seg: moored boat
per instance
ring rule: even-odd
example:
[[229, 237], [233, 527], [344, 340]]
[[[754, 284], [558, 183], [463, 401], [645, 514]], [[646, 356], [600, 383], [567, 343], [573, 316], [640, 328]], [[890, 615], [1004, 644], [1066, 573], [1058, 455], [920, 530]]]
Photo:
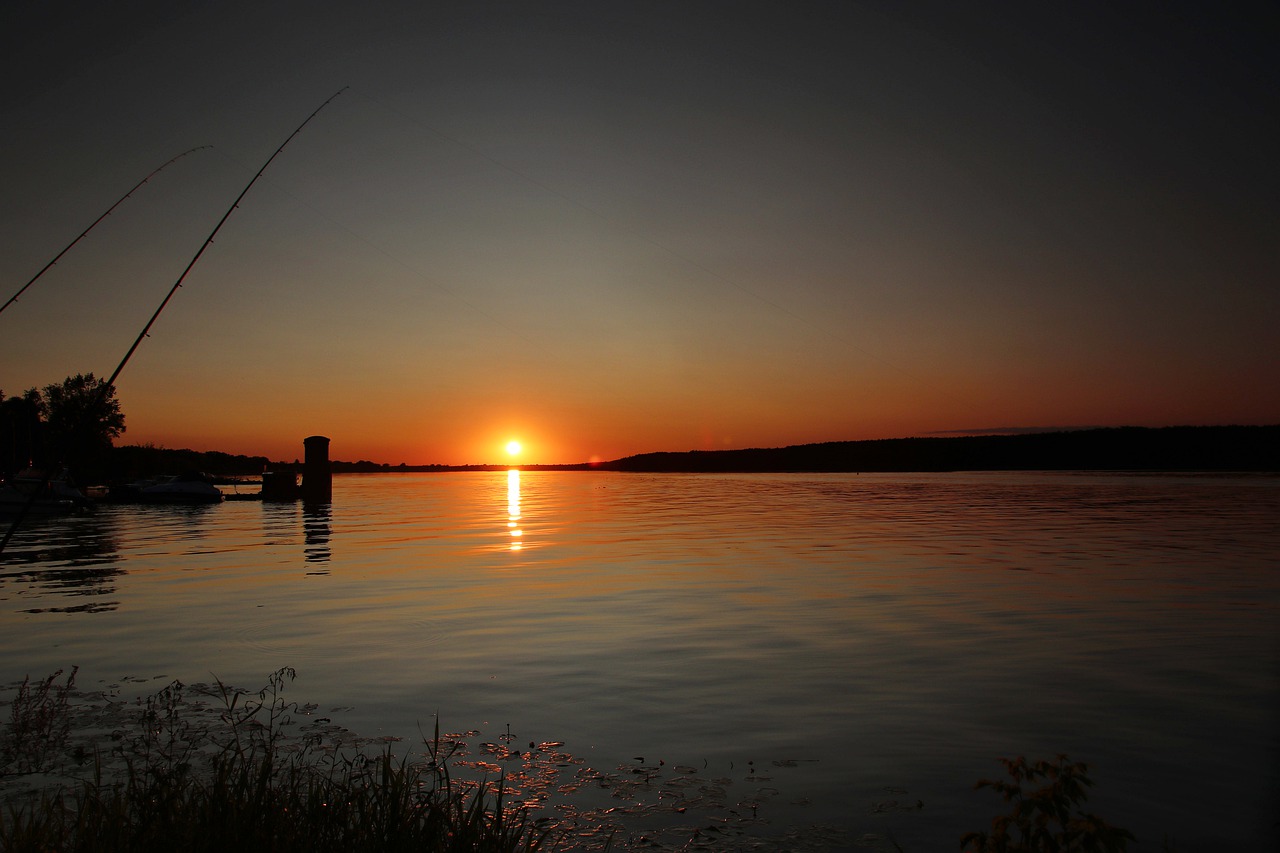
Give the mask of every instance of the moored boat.
[[91, 507], [91, 501], [78, 489], [71, 484], [65, 470], [54, 476], [46, 477], [43, 472], [28, 468], [19, 474], [7, 479], [0, 488], [0, 514], [13, 515], [21, 513], [54, 514], [75, 512]]
[[169, 476], [135, 482], [122, 487], [112, 488], [111, 500], [127, 502], [188, 504], [216, 503], [223, 500], [222, 492], [212, 482], [208, 475], [198, 472], [191, 471], [175, 476]]

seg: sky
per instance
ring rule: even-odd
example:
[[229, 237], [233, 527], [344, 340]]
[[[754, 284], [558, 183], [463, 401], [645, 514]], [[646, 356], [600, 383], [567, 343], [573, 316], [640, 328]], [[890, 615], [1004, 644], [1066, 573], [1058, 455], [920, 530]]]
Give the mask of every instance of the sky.
[[341, 91], [272, 162], [195, 265], [115, 383], [128, 429], [118, 442], [297, 459], [306, 435], [329, 435], [332, 458], [409, 464], [506, 462], [508, 440], [523, 442], [522, 463], [586, 462], [652, 451], [753, 447], [1009, 429], [1280, 422], [1280, 74], [1268, 53], [1280, 32], [1271, 3], [642, 2], [77, 3], [17, 0], [0, 10], [0, 280], [5, 301], [119, 197], [163, 163], [195, 147], [140, 188], [0, 316], [0, 388], [8, 396], [82, 372], [108, 377], [220, 219], [271, 153], [326, 99]]

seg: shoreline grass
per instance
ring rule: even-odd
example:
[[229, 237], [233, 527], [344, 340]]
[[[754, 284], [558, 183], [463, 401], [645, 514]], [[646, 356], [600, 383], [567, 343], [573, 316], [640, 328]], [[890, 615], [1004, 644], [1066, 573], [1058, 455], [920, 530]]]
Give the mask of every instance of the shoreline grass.
[[[510, 729], [473, 753], [468, 745], [480, 732], [442, 733], [438, 721], [416, 746], [393, 748], [400, 738], [362, 738], [305, 705], [284, 698], [297, 672], [287, 667], [273, 673], [259, 691], [244, 691], [221, 683], [187, 685], [176, 681], [150, 696], [131, 701], [75, 691], [76, 669], [16, 685], [0, 734], [0, 853], [257, 850], [292, 851], [502, 851], [642, 849], [728, 851], [783, 848], [799, 852], [854, 848], [888, 852], [904, 850], [887, 830], [851, 837], [848, 828], [818, 826], [778, 828], [759, 813], [780, 791], [767, 773], [749, 764], [741, 781], [758, 787], [730, 795], [731, 778], [708, 778], [695, 768], [636, 759], [610, 774], [587, 768], [558, 741], [517, 745]], [[990, 831], [966, 833], [958, 845], [975, 853], [1063, 851], [1123, 851], [1134, 836], [1082, 810], [1091, 781], [1085, 765], [1060, 755], [1053, 761], [1001, 760], [1013, 781], [982, 780], [976, 785], [999, 793], [1012, 810], [991, 820]], [[871, 805], [874, 814], [924, 808], [895, 800]], [[777, 769], [797, 762], [774, 761]]]
[[370, 755], [369, 744], [331, 726], [295, 731], [299, 706], [283, 698], [284, 686], [297, 675], [288, 667], [273, 674], [263, 690], [251, 694], [216, 682], [211, 693], [214, 714], [192, 714], [186, 686], [177, 681], [136, 706], [133, 728], [112, 730], [108, 754], [69, 743], [75, 670], [59, 685], [60, 672], [34, 685], [28, 678], [18, 689], [0, 745], [0, 782], [28, 781], [26, 786], [9, 787], [0, 812], [0, 851], [208, 851], [234, 849], [287, 851], [537, 851], [547, 842], [548, 830], [529, 819], [527, 810], [509, 802], [503, 777], [477, 784], [453, 778], [445, 759], [447, 747], [438, 730], [424, 745], [430, 758], [422, 763], [394, 754], [389, 743]]

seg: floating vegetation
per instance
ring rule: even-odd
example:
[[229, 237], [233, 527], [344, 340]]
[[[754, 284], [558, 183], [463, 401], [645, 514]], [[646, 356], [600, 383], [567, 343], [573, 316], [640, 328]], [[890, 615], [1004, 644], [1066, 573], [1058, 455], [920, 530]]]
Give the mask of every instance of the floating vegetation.
[[[770, 819], [770, 803], [805, 803], [783, 799], [783, 785], [773, 777], [811, 762], [788, 759], [771, 761], [766, 772], [752, 761], [728, 774], [638, 757], [607, 770], [589, 766], [560, 740], [520, 742], [510, 726], [491, 739], [478, 730], [421, 733], [420, 741], [363, 737], [336, 723], [333, 716], [349, 708], [322, 708], [285, 699], [285, 689], [296, 673], [287, 667], [273, 674], [259, 691], [246, 691], [221, 683], [171, 683], [146, 698], [122, 699], [117, 684], [97, 694], [75, 690], [75, 670], [11, 686], [7, 721], [0, 737], [0, 849], [7, 851], [266, 848], [277, 850], [671, 850], [738, 851], [785, 848], [800, 851], [846, 848], [893, 850], [892, 840], [871, 832], [854, 838], [842, 828], [776, 826]], [[123, 679], [134, 686], [154, 679]]]
[[[112, 694], [75, 694], [72, 675], [59, 686], [55, 676], [34, 686], [25, 680], [11, 703], [0, 766], [0, 849], [7, 851], [106, 851], [266, 849], [277, 851], [532, 851], [540, 849], [548, 833], [526, 821], [524, 810], [509, 808], [502, 781], [474, 786], [454, 785], [444, 765], [429, 766], [410, 756], [395, 756], [387, 739], [362, 739], [317, 713], [318, 707], [287, 701], [282, 694], [295, 671], [282, 668], [255, 694], [222, 684], [188, 685], [176, 681], [150, 697], [129, 703]], [[33, 732], [48, 732], [51, 748], [28, 749], [20, 744]]]
[[[847, 847], [848, 833], [831, 827], [777, 828], [761, 813], [766, 804], [782, 794], [778, 788], [751, 784], [760, 781], [753, 768], [736, 780], [727, 776], [709, 775], [697, 767], [636, 758], [607, 770], [588, 766], [585, 760], [566, 750], [564, 741], [529, 742], [518, 746], [509, 730], [496, 740], [483, 740], [479, 731], [444, 734], [439, 738], [455, 771], [490, 777], [501, 775], [510, 807], [526, 810], [534, 825], [546, 831], [555, 849], [592, 850], [688, 850], [729, 851], [771, 849], [783, 841], [792, 850], [827, 850], [837, 835]], [[786, 761], [781, 766], [798, 767], [802, 762]]]

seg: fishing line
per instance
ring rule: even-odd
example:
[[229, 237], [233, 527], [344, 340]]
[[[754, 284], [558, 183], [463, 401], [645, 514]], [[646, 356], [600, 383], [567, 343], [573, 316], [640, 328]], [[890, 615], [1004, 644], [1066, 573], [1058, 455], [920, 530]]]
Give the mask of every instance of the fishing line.
[[271, 163], [284, 149], [321, 110], [349, 87], [345, 87], [332, 95], [307, 117], [271, 155], [232, 203], [183, 271], [142, 330], [109, 379], [105, 383], [106, 388], [112, 386], [154, 323], [189, 273], [212, 242], [221, 228], [238, 207], [241, 201]]
[[0, 314], [17, 300], [36, 281], [96, 226], [135, 192], [165, 168], [183, 157], [196, 151], [213, 147], [211, 146], [197, 146], [174, 157], [155, 169], [133, 187], [96, 219], [42, 268], [6, 302], [0, 308]]

